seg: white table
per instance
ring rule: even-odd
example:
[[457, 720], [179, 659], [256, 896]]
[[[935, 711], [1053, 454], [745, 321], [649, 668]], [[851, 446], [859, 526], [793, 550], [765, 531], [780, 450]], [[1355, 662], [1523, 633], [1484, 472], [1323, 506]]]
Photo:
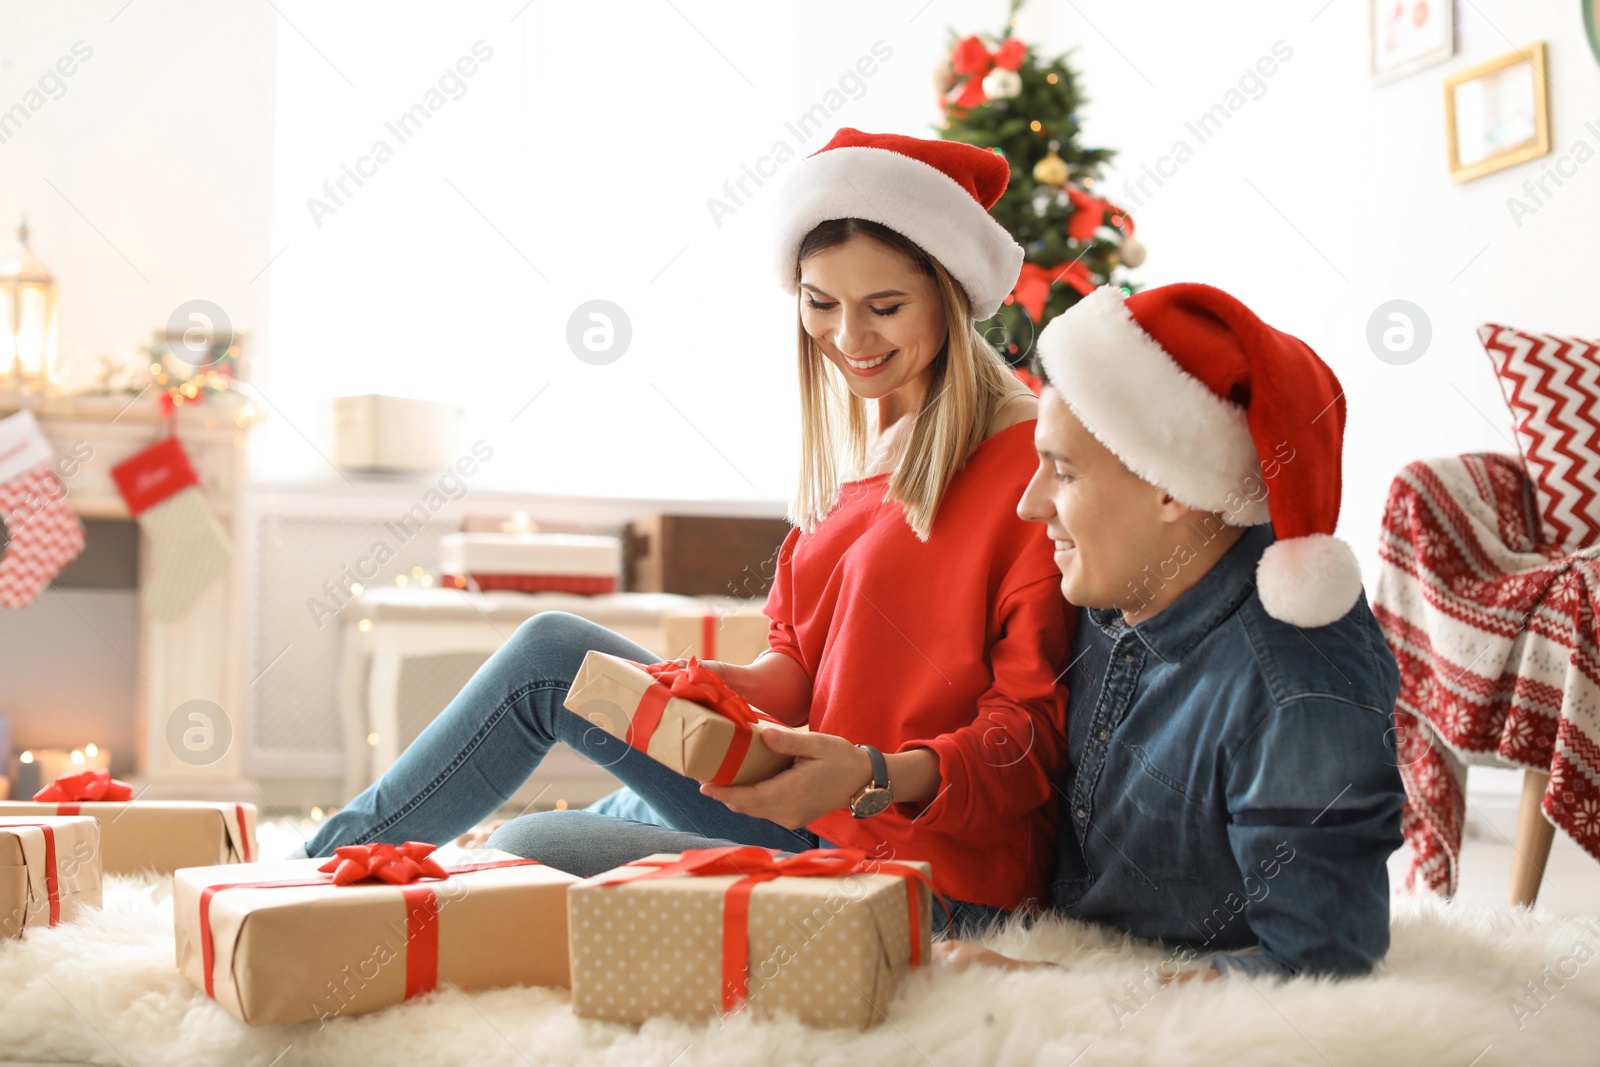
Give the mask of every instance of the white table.
[[[565, 611], [594, 621], [664, 657], [662, 621], [667, 614], [690, 612], [759, 614], [764, 601], [654, 593], [619, 593], [589, 597], [562, 593], [473, 592], [433, 587], [406, 586], [365, 589], [340, 612], [343, 643], [339, 704], [345, 743], [344, 797], [354, 796], [383, 773], [411, 740], [402, 725], [402, 672], [408, 660], [429, 656], [462, 655], [482, 663], [506, 642], [522, 622], [543, 610]], [[586, 804], [615, 788], [614, 778], [563, 746], [557, 746], [517, 797], [550, 791], [573, 806]], [[452, 677], [446, 684], [453, 691], [460, 687]]]

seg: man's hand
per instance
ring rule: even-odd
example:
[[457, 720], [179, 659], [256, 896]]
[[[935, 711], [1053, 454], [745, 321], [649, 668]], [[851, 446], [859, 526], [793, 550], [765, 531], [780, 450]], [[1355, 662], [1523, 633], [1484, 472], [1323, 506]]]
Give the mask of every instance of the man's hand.
[[1006, 956], [972, 943], [958, 940], [947, 940], [935, 944], [932, 949], [934, 962], [962, 969], [974, 965], [1007, 970], [1065, 969], [1059, 965], [1044, 961], [1025, 961]]
[[800, 829], [821, 816], [842, 808], [872, 779], [871, 761], [865, 752], [843, 738], [827, 734], [793, 731], [762, 723], [756, 726], [762, 740], [772, 752], [796, 757], [792, 766], [766, 781], [744, 786], [701, 784], [700, 792], [724, 803], [731, 811], [773, 821], [790, 829]]
[[[727, 664], [720, 661], [705, 659], [698, 659], [699, 663], [708, 669], [727, 680]], [[680, 668], [687, 668], [689, 664], [688, 657], [680, 657], [668, 661]]]
[[1171, 975], [1162, 975], [1158, 980], [1164, 985], [1183, 983], [1198, 980], [1207, 982], [1216, 980], [1222, 977], [1221, 973], [1214, 968], [1206, 968], [1202, 970], [1193, 970], [1181, 971]]

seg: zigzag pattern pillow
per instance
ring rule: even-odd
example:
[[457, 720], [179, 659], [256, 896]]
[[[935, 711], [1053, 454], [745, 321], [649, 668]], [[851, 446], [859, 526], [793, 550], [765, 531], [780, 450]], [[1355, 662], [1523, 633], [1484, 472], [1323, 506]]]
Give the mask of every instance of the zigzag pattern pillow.
[[1493, 363], [1512, 414], [1523, 461], [1537, 494], [1544, 541], [1574, 551], [1600, 542], [1600, 341], [1532, 333], [1497, 324], [1484, 324], [1477, 333]]

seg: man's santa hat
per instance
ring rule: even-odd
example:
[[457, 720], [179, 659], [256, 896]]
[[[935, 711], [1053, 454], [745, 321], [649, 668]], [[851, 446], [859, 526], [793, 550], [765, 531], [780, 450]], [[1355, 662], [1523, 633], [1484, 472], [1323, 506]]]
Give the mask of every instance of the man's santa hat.
[[1350, 546], [1333, 536], [1341, 497], [1341, 449], [1346, 410], [1342, 388], [1332, 371], [1303, 341], [1267, 325], [1234, 297], [1208, 285], [1184, 283], [1158, 287], [1125, 298], [1118, 287], [1103, 286], [1048, 324], [1038, 339], [1038, 356], [1048, 378], [1087, 429], [1136, 474], [1190, 507], [1219, 512], [1231, 526], [1271, 523], [1277, 540], [1262, 555], [1256, 575], [1259, 598], [1271, 616], [1301, 627], [1324, 626], [1339, 619], [1356, 603], [1362, 588], [1359, 567]]
[[796, 264], [802, 240], [816, 225], [832, 219], [857, 218], [878, 222], [908, 238], [933, 257], [965, 288], [975, 321], [992, 317], [1017, 281], [1025, 251], [988, 212], [1009, 184], [1010, 164], [993, 152], [958, 142], [890, 134], [873, 134], [842, 127], [824, 147], [801, 160], [783, 190], [777, 223], [776, 266], [781, 287], [791, 295], [797, 293]]

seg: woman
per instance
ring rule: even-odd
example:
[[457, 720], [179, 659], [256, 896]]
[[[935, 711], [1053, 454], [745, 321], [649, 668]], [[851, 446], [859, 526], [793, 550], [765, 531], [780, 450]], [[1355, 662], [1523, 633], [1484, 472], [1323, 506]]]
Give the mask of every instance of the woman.
[[562, 706], [578, 666], [591, 648], [648, 664], [656, 658], [646, 649], [570, 613], [544, 612], [523, 623], [380, 780], [325, 822], [306, 849], [318, 857], [347, 842], [451, 839], [489, 815], [521, 785], [554, 743], [564, 741], [611, 772], [656, 814], [652, 824], [577, 810], [526, 815], [496, 829], [488, 844], [586, 877], [651, 852], [736, 843], [793, 851], [836, 844], [863, 848], [878, 859], [928, 859], [938, 888], [953, 900], [948, 933], [1043, 899], [1054, 843], [1053, 776], [1063, 767], [1065, 694], [1055, 683], [1065, 667], [1069, 620], [1049, 542], [1014, 511], [1036, 462], [1031, 439], [1037, 403], [973, 326], [992, 315], [1017, 278], [1023, 252], [987, 212], [1005, 188], [1010, 168], [1001, 158], [971, 145], [845, 130], [800, 164], [782, 195], [781, 284], [798, 298], [803, 447], [799, 489], [767, 604], [771, 648], [750, 664], [712, 664], [733, 688], [757, 707], [810, 732], [768, 731], [768, 746], [796, 757], [791, 769], [753, 786], [701, 786], [628, 747]]

